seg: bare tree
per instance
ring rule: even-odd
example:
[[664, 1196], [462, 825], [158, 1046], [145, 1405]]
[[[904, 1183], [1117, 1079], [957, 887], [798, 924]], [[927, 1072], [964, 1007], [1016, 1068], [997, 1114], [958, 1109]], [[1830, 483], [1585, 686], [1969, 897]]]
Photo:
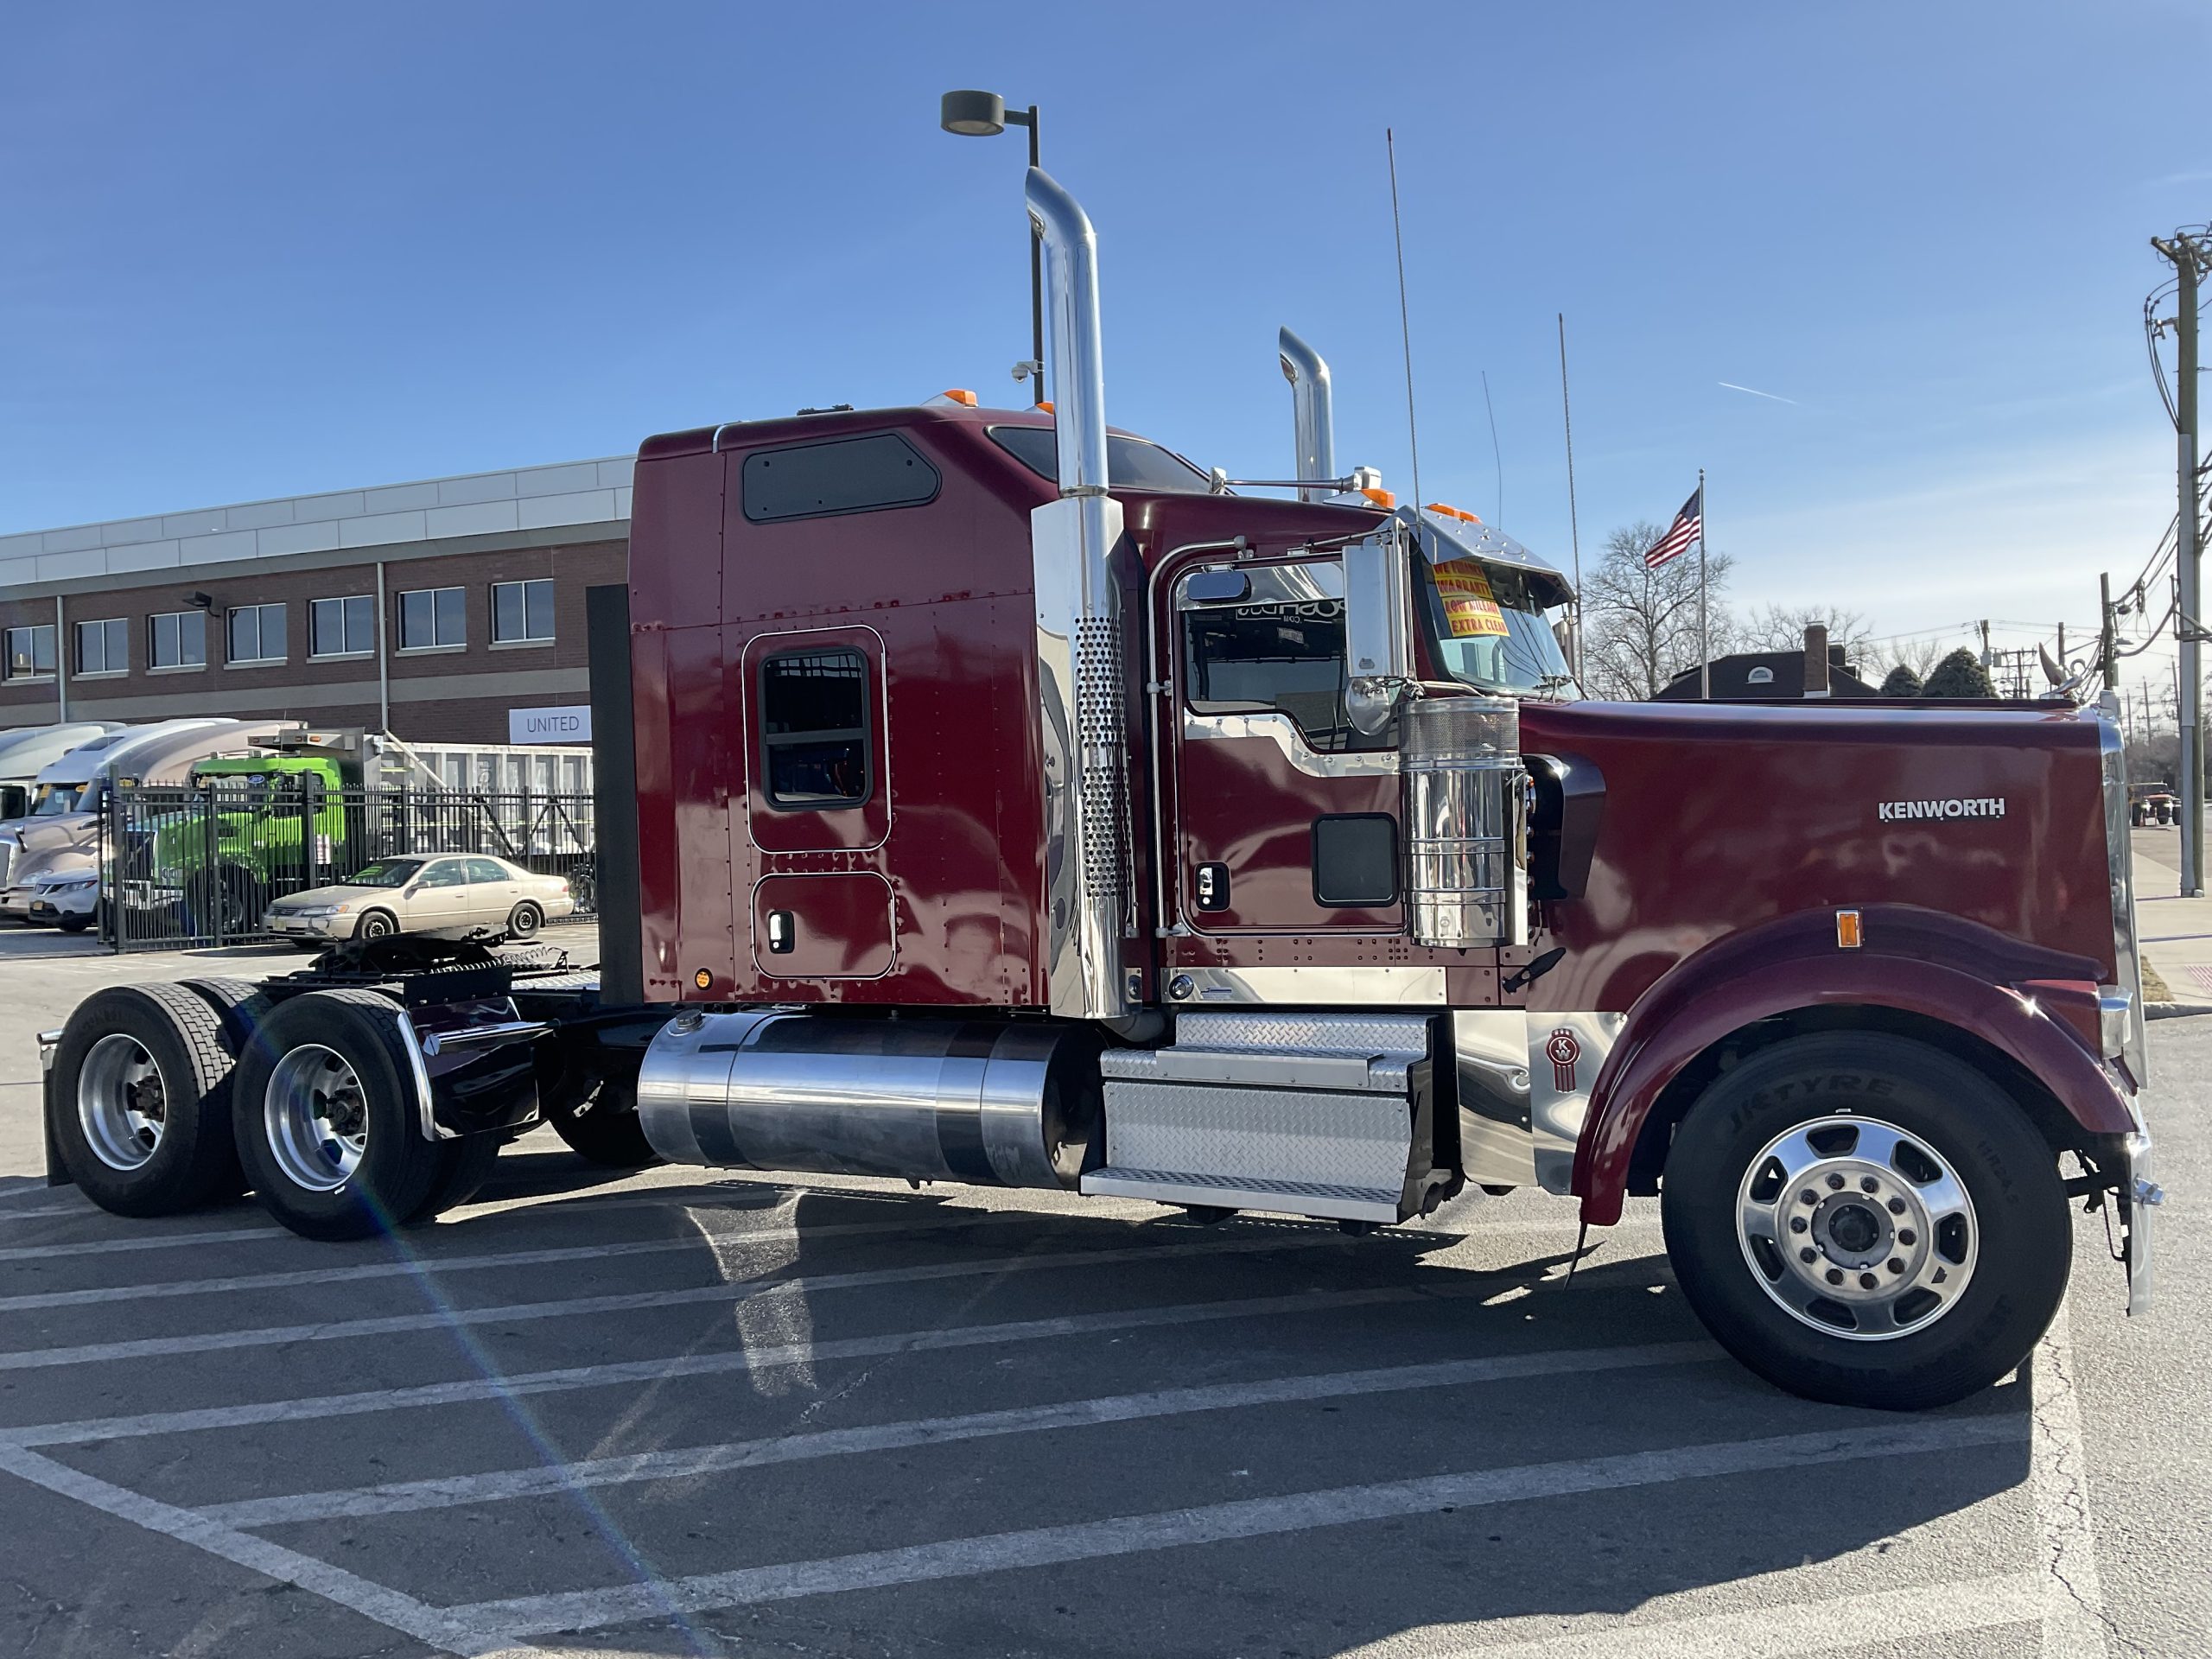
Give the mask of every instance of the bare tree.
[[1916, 681], [1923, 682], [1947, 652], [1942, 639], [1939, 638], [1918, 639], [1896, 639], [1886, 642], [1881, 650], [1870, 652], [1868, 669], [1892, 671], [1901, 667], [1910, 672]]
[[[1606, 539], [1603, 558], [1586, 576], [1581, 594], [1585, 637], [1583, 688], [1594, 696], [1621, 701], [1649, 700], [1681, 672], [1700, 664], [1698, 559], [1694, 556], [1679, 556], [1655, 570], [1645, 567], [1643, 555], [1664, 535], [1664, 527], [1646, 519], [1615, 530]], [[1724, 553], [1708, 555], [1707, 573], [1710, 632], [1713, 653], [1724, 652], [1735, 633], [1733, 620], [1720, 601], [1732, 562]]]
[[1861, 613], [1836, 606], [1817, 603], [1795, 607], [1769, 604], [1749, 617], [1739, 630], [1738, 650], [1771, 652], [1802, 650], [1805, 628], [1816, 624], [1827, 627], [1830, 645], [1844, 646], [1847, 662], [1856, 664], [1865, 659], [1871, 632], [1869, 622]]

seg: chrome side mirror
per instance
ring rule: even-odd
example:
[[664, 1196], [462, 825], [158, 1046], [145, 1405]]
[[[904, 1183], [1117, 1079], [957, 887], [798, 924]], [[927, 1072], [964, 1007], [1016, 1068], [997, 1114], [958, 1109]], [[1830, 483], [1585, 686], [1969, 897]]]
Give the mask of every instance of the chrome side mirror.
[[1348, 671], [1347, 711], [1354, 728], [1365, 736], [1379, 733], [1386, 727], [1413, 681], [1406, 613], [1407, 571], [1406, 543], [1401, 535], [1388, 531], [1344, 549], [1344, 607]]

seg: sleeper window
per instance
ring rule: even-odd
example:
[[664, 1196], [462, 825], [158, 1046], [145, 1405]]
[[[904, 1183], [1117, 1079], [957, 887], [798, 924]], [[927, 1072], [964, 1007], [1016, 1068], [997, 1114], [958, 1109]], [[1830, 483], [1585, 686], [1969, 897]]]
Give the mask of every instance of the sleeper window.
[[861, 652], [846, 648], [784, 653], [766, 658], [760, 670], [761, 736], [767, 798], [772, 805], [787, 810], [848, 809], [866, 803], [872, 791], [869, 734], [868, 662]]

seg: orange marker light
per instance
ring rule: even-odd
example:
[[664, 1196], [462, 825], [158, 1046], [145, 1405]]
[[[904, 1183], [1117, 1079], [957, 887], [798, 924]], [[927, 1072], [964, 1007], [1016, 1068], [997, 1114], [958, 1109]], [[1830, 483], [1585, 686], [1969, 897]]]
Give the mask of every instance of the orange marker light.
[[1359, 493], [1376, 506], [1386, 510], [1394, 509], [1397, 501], [1394, 493], [1386, 489], [1371, 487], [1363, 489]]
[[977, 406], [977, 399], [974, 391], [965, 389], [948, 389], [942, 394], [945, 398], [965, 406], [973, 408]]
[[702, 968], [694, 974], [693, 982], [696, 987], [702, 990], [709, 988], [712, 982], [712, 976], [710, 971]]
[[1033, 407], [1048, 413], [1054, 411], [1054, 405], [1050, 400], [1040, 400]]
[[1861, 916], [1859, 910], [1838, 910], [1836, 916], [1837, 944], [1840, 949], [1854, 950], [1860, 948], [1863, 943]]

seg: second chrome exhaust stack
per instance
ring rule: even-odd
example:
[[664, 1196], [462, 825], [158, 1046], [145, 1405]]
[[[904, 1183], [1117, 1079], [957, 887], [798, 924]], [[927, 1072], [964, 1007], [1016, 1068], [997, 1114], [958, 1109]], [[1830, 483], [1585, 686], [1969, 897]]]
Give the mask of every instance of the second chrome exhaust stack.
[[1096, 234], [1080, 204], [1040, 168], [1027, 174], [1027, 210], [1045, 251], [1059, 498], [1033, 510], [1033, 565], [1045, 777], [1046, 879], [1041, 935], [1050, 1009], [1064, 1016], [1117, 1022], [1128, 1016], [1143, 988], [1123, 972], [1123, 957], [1131, 925], [1132, 834], [1128, 812], [1125, 693], [1118, 594], [1109, 562], [1122, 537], [1122, 507], [1110, 496]]
[[[1327, 365], [1313, 349], [1287, 327], [1279, 331], [1279, 360], [1283, 374], [1293, 388], [1296, 453], [1293, 478], [1303, 480], [1332, 480], [1336, 479], [1331, 377]], [[1322, 500], [1333, 492], [1333, 485], [1300, 485], [1299, 497], [1305, 501]]]

